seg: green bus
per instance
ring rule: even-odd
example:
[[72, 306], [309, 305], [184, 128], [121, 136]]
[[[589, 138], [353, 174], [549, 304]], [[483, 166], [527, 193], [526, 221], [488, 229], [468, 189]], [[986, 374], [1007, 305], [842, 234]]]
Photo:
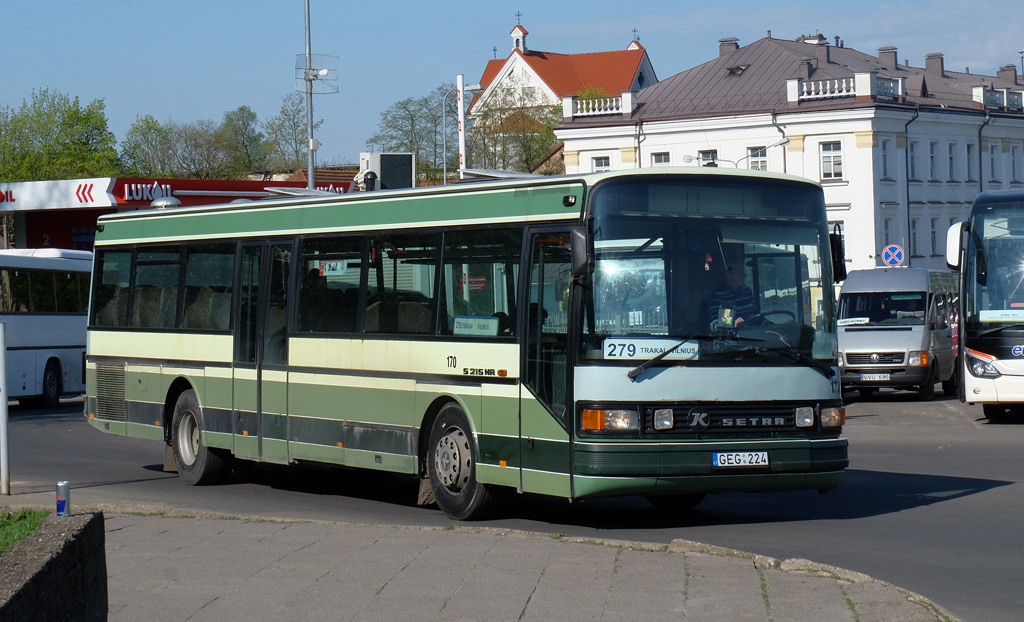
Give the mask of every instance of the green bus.
[[[487, 517], [503, 490], [576, 498], [639, 494], [660, 508], [688, 509], [712, 492], [811, 489], [826, 491], [838, 485], [849, 460], [837, 366], [833, 276], [843, 265], [827, 226], [822, 188], [795, 176], [693, 167], [664, 168], [569, 176], [520, 178], [417, 189], [301, 197], [105, 215], [98, 220], [87, 341], [85, 417], [101, 431], [165, 442], [181, 477], [190, 485], [218, 483], [238, 460], [284, 464], [310, 462], [412, 474], [420, 478], [419, 500], [459, 520]], [[740, 273], [740, 288], [723, 297], [719, 283]]]

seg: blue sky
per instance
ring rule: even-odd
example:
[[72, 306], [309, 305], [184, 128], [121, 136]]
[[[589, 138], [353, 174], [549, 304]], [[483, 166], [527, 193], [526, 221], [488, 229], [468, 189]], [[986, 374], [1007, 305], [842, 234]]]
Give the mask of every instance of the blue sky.
[[[1021, 65], [1018, 50], [1024, 49], [1024, 10], [1018, 0], [941, 0], [929, 2], [894, 0], [757, 2], [685, 3], [674, 0], [557, 2], [524, 0], [513, 3], [388, 0], [365, 2], [310, 0], [312, 53], [340, 56], [339, 93], [314, 96], [314, 116], [324, 119], [318, 162], [355, 163], [378, 125], [381, 112], [400, 99], [423, 96], [462, 72], [468, 85], [478, 82], [488, 59], [507, 57], [512, 45], [509, 33], [519, 19], [528, 32], [529, 48], [565, 54], [625, 49], [635, 29], [661, 80], [717, 56], [719, 38], [737, 37], [743, 46], [767, 35], [787, 39], [820, 31], [832, 42], [837, 34], [847, 46], [875, 55], [881, 46], [897, 46], [900, 60], [921, 67], [927, 53], [942, 52], [948, 69], [991, 75], [1004, 64]], [[171, 3], [136, 0], [50, 1], [45, 3], [5, 2], [0, 18], [0, 105], [16, 108], [37, 89], [48, 88], [80, 99], [83, 104], [102, 98], [110, 127], [120, 141], [138, 115], [150, 114], [162, 122], [220, 121], [224, 113], [246, 104], [264, 120], [278, 113], [282, 98], [294, 89], [294, 59], [305, 50], [304, 0], [175, 0]]]

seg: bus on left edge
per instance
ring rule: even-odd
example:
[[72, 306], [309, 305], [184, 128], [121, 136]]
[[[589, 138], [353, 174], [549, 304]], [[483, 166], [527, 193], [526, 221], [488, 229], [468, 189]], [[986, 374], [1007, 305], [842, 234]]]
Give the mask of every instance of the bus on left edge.
[[61, 395], [85, 392], [84, 369], [89, 282], [93, 255], [88, 251], [47, 248], [33, 249], [0, 249], [0, 321], [6, 325], [6, 368], [7, 398], [18, 399], [23, 405], [49, 407], [58, 406]]

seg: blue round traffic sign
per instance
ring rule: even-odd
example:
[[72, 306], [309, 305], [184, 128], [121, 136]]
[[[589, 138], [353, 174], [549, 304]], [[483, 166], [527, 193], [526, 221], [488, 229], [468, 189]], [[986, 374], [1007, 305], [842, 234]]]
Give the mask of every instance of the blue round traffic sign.
[[898, 245], [894, 244], [890, 244], [883, 249], [882, 258], [882, 262], [887, 266], [893, 267], [902, 265], [904, 258], [904, 250]]

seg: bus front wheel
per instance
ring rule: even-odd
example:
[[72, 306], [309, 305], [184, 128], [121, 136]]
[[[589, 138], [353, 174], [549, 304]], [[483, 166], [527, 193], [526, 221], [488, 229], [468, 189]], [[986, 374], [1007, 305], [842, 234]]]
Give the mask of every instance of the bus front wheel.
[[189, 485], [198, 485], [220, 483], [228, 473], [229, 462], [219, 450], [211, 450], [204, 445], [201, 438], [201, 412], [194, 390], [186, 390], [179, 396], [175, 406], [172, 423], [171, 442], [176, 468], [181, 478]]
[[476, 480], [475, 458], [470, 427], [466, 416], [458, 405], [450, 402], [440, 410], [431, 428], [427, 461], [428, 474], [437, 505], [449, 517], [456, 520], [481, 519], [492, 513], [496, 504], [496, 499], [486, 486]]

